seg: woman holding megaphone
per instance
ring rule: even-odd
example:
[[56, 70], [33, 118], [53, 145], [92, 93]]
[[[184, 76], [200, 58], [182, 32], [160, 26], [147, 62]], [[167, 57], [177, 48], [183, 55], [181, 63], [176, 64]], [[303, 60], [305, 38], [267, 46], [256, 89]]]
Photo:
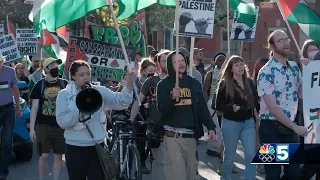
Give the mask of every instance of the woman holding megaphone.
[[90, 180], [105, 180], [105, 169], [103, 169], [103, 164], [99, 155], [99, 150], [98, 146], [102, 147], [104, 144], [104, 140], [106, 137], [106, 121], [105, 106], [109, 109], [120, 110], [128, 108], [132, 102], [133, 96], [133, 83], [136, 79], [136, 75], [134, 73], [130, 73], [126, 76], [127, 84], [122, 90], [121, 92], [113, 92], [105, 87], [97, 85], [88, 84], [91, 79], [91, 70], [90, 66], [86, 61], [78, 60], [71, 64], [69, 72], [70, 72], [70, 80], [66, 88], [59, 92], [56, 103], [57, 103], [56, 116], [58, 125], [62, 128], [65, 129], [64, 136], [66, 140], [66, 163], [68, 171], [69, 180], [85, 180], [86, 176]]

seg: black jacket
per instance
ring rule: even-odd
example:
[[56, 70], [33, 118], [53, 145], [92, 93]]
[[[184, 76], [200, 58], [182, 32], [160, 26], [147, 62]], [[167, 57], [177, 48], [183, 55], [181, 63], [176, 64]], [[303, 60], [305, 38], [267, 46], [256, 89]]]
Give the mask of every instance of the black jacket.
[[[153, 130], [156, 133], [163, 132], [163, 126], [168, 114], [170, 114], [173, 109], [175, 103], [172, 99], [171, 92], [175, 85], [175, 72], [172, 65], [172, 57], [175, 52], [170, 53], [167, 58], [168, 76], [159, 82], [157, 86], [157, 105], [158, 109], [161, 114], [160, 118], [157, 122]], [[206, 126], [208, 130], [215, 130], [215, 124], [214, 124], [206, 103], [203, 92], [202, 88], [201, 83], [194, 78], [184, 73], [183, 78], [187, 78], [190, 84], [190, 88], [192, 96], [192, 108], [196, 127], [195, 128], [195, 136], [200, 139], [204, 134], [202, 123]]]

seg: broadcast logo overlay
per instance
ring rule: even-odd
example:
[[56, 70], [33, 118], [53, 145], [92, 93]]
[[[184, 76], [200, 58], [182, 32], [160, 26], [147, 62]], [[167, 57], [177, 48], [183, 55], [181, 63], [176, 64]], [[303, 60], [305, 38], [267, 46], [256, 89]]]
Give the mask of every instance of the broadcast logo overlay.
[[295, 144], [294, 147], [291, 147], [292, 144], [263, 144], [258, 151], [255, 156], [252, 162], [252, 164], [289, 164], [290, 158], [295, 151], [296, 151], [297, 147]]

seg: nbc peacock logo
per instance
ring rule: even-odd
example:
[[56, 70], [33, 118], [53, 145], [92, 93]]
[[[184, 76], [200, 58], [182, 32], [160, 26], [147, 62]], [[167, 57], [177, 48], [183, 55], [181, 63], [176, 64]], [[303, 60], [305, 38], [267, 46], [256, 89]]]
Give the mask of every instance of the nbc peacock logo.
[[259, 158], [262, 162], [267, 163], [271, 163], [275, 158], [275, 150], [273, 146], [269, 144], [264, 144], [260, 147], [259, 152]]

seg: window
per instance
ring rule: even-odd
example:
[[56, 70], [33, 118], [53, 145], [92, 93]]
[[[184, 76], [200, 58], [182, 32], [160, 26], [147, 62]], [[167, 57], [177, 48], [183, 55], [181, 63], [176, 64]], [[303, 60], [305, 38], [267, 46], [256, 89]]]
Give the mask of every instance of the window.
[[164, 33], [164, 49], [167, 49], [172, 50], [173, 45], [172, 42], [173, 38], [172, 34], [172, 30], [165, 30]]

